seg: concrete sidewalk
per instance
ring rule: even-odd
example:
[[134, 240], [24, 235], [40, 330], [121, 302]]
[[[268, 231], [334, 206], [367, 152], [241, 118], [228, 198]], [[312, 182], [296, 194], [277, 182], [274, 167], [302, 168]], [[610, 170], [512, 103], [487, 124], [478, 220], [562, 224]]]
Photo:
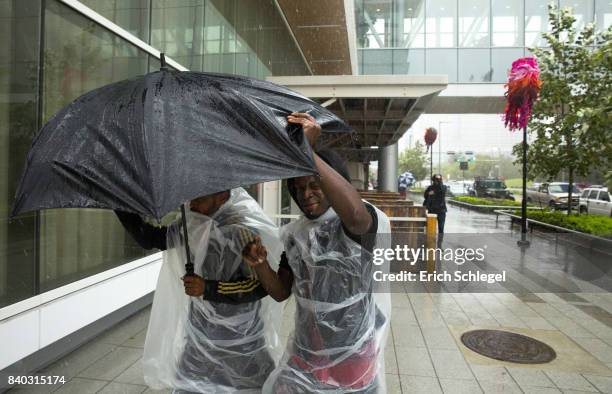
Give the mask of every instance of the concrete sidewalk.
[[[393, 312], [390, 336], [385, 350], [386, 372], [389, 393], [505, 393], [509, 392], [540, 393], [612, 392], [612, 295], [605, 293], [580, 294], [580, 301], [563, 299], [569, 297], [546, 293], [535, 294], [540, 300], [524, 301], [509, 293], [491, 294], [400, 293], [392, 295]], [[67, 382], [64, 386], [14, 389], [9, 392], [46, 393], [155, 393], [144, 382], [140, 363], [150, 309], [147, 308], [126, 320], [73, 353], [45, 369], [44, 374], [66, 376]], [[473, 354], [458, 341], [457, 333], [473, 327], [483, 327], [505, 329], [528, 334], [549, 343], [558, 352], [558, 359], [547, 365], [534, 366], [503, 363]], [[289, 302], [285, 310], [282, 332], [285, 341], [292, 328], [294, 305]], [[596, 308], [599, 314], [585, 312], [585, 307]]]
[[[389, 393], [583, 393], [592, 392], [612, 393], [612, 294], [594, 284], [609, 284], [608, 264], [587, 264], [590, 255], [581, 255], [545, 239], [534, 240], [530, 254], [521, 259], [516, 258], [516, 243], [511, 234], [498, 234], [492, 216], [452, 210], [448, 217], [448, 228], [458, 232], [469, 227], [482, 234], [474, 237], [487, 237], [488, 246], [496, 245], [494, 250], [480, 268], [507, 271], [509, 280], [495, 293], [456, 293], [448, 286], [432, 286], [427, 289], [417, 284], [403, 284], [393, 288], [391, 329], [385, 351], [386, 375]], [[10, 392], [103, 393], [149, 393], [156, 392], [146, 386], [142, 376], [141, 359], [150, 309], [146, 308], [44, 370], [47, 375], [64, 375], [68, 381], [64, 386], [14, 389]], [[465, 347], [459, 339], [461, 334], [474, 328], [491, 328], [512, 331], [538, 339], [550, 345], [557, 352], [557, 358], [548, 364], [528, 365], [502, 362], [480, 356]], [[285, 307], [281, 334], [285, 342], [293, 327], [295, 306], [291, 298]], [[590, 275], [598, 275], [598, 282], [589, 282]]]

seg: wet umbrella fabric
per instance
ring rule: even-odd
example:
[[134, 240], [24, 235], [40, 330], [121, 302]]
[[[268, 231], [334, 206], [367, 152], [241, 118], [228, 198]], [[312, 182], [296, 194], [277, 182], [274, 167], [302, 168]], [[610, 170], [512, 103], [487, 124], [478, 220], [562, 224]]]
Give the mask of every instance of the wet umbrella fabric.
[[316, 173], [311, 151], [299, 127], [287, 124], [286, 116], [293, 112], [308, 112], [321, 124], [324, 132], [348, 132], [350, 128], [329, 111], [303, 96], [283, 87], [267, 82], [230, 75], [162, 70], [108, 85], [84, 94], [59, 112], [44, 126], [34, 141], [27, 158], [26, 167], [17, 192], [12, 215], [43, 208], [105, 208], [137, 213], [159, 219], [182, 203], [196, 197], [251, 184], [284, 178]]

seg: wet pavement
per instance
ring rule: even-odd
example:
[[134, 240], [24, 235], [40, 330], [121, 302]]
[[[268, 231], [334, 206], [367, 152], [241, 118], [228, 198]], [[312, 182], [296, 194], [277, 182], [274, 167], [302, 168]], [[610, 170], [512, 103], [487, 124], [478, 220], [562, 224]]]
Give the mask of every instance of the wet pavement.
[[[609, 268], [612, 255], [576, 244], [572, 238], [530, 233], [531, 247], [523, 251], [516, 244], [519, 234], [516, 228], [512, 230], [508, 219], [501, 217], [496, 221], [495, 215], [476, 212], [449, 206], [445, 237], [441, 247], [450, 248], [486, 246], [486, 259], [460, 267], [490, 273], [506, 272], [504, 283], [459, 285], [447, 283], [403, 283], [393, 288], [391, 329], [385, 350], [385, 369], [388, 393], [576, 393], [596, 392], [612, 393], [612, 299]], [[145, 385], [140, 364], [149, 312], [147, 308], [108, 331], [73, 353], [45, 369], [45, 373], [64, 373], [70, 381], [62, 387], [38, 387], [35, 392], [82, 393], [154, 392]], [[552, 347], [558, 356], [547, 364], [521, 365], [489, 359], [473, 352], [460, 343], [462, 333], [476, 329], [492, 329], [509, 331], [534, 338]], [[294, 304], [291, 300], [285, 307], [281, 335], [284, 342], [293, 328]], [[441, 270], [448, 268], [448, 263], [439, 260], [436, 269]], [[15, 391], [34, 392], [23, 388]]]

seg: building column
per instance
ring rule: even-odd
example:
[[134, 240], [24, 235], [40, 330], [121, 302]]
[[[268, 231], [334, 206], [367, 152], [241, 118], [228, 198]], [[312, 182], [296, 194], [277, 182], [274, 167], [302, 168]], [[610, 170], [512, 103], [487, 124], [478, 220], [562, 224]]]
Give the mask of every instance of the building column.
[[389, 191], [398, 192], [398, 187], [397, 180], [398, 176], [397, 172], [398, 158], [398, 145], [396, 142], [395, 144], [383, 147], [379, 149], [378, 174], [378, 191]]

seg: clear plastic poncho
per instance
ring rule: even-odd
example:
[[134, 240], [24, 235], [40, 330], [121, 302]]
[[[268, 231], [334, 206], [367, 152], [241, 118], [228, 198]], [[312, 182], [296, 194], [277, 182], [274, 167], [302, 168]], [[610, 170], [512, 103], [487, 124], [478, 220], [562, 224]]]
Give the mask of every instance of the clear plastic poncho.
[[[181, 223], [179, 219], [168, 228], [166, 250], [156, 289], [144, 348], [143, 365], [145, 381], [154, 389], [173, 388], [178, 392], [221, 393], [259, 393], [264, 382], [280, 357], [281, 350], [279, 336], [283, 304], [266, 297], [254, 302], [239, 304], [229, 304], [205, 301], [202, 297], [192, 297], [185, 294], [181, 278], [185, 273], [185, 253]], [[278, 229], [246, 191], [240, 188], [232, 190], [230, 199], [211, 217], [187, 210], [187, 224], [190, 249], [196, 274], [208, 280], [229, 281], [237, 277], [250, 277], [253, 273], [241, 257], [244, 240], [239, 239], [244, 228], [260, 236], [268, 252], [268, 260], [273, 269], [277, 269], [282, 247], [278, 237]]]
[[[390, 321], [391, 302], [387, 284], [373, 281], [373, 271], [388, 269], [388, 265], [373, 266], [371, 253], [346, 235], [338, 216], [331, 207], [321, 217], [314, 219], [303, 217], [283, 227], [281, 234], [289, 264], [294, 276], [292, 292], [296, 302], [295, 327], [280, 365], [270, 376], [264, 387], [263, 393], [385, 393], [384, 360], [384, 349]], [[375, 208], [378, 220], [377, 235], [371, 237], [374, 248], [388, 248], [390, 243], [390, 224], [385, 214]]]

